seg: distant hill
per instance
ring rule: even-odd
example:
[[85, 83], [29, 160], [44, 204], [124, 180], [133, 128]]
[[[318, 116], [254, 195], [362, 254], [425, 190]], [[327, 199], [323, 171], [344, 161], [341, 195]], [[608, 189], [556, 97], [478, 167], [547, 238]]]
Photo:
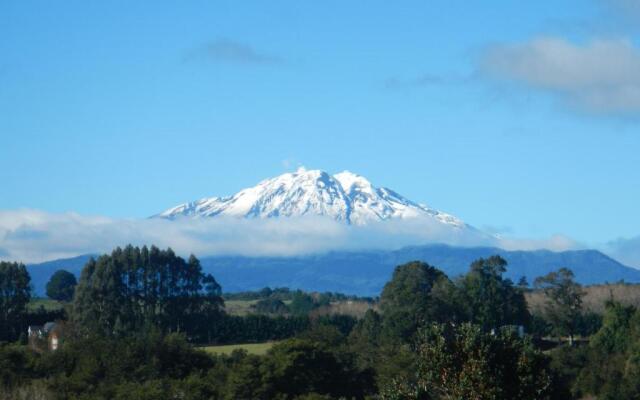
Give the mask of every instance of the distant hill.
[[[579, 282], [586, 285], [623, 281], [630, 283], [640, 283], [640, 271], [626, 266], [595, 250], [553, 252], [545, 250], [529, 251], [509, 251], [489, 247], [465, 248], [442, 245], [429, 245], [403, 248], [395, 251], [334, 252], [318, 255], [291, 257], [259, 257], [227, 256], [205, 257], [201, 259], [204, 270], [213, 274], [227, 292], [259, 289], [266, 286], [298, 288], [310, 291], [330, 291], [371, 296], [379, 295], [383, 286], [390, 278], [395, 266], [413, 260], [422, 260], [441, 269], [451, 277], [465, 273], [473, 260], [498, 254], [505, 258], [509, 264], [506, 276], [516, 281], [524, 275], [531, 284], [534, 279], [560, 267], [567, 267], [573, 270]], [[28, 266], [36, 293], [43, 294], [49, 278], [57, 269], [65, 269], [79, 276], [80, 271], [91, 255], [86, 255], [69, 259], [52, 261]]]
[[33, 264], [27, 265], [27, 269], [31, 277], [32, 286], [36, 295], [40, 296], [44, 296], [46, 292], [46, 285], [51, 277], [56, 271], [61, 269], [69, 271], [79, 277], [83, 267], [92, 255], [82, 255], [77, 257], [66, 259], [62, 259], [45, 262], [37, 264]]
[[531, 284], [534, 279], [560, 267], [567, 267], [573, 270], [578, 281], [584, 285], [620, 281], [640, 283], [640, 271], [626, 266], [595, 250], [553, 252], [545, 250], [531, 251], [507, 251], [490, 247], [464, 248], [441, 245], [409, 247], [394, 251], [335, 252], [319, 255], [296, 257], [207, 257], [201, 260], [205, 270], [213, 274], [226, 291], [230, 292], [280, 286], [309, 290], [330, 291], [372, 296], [379, 295], [383, 286], [390, 278], [395, 266], [413, 260], [425, 261], [443, 270], [451, 277], [465, 273], [473, 260], [498, 254], [505, 258], [509, 264], [506, 276], [516, 281], [524, 275]]

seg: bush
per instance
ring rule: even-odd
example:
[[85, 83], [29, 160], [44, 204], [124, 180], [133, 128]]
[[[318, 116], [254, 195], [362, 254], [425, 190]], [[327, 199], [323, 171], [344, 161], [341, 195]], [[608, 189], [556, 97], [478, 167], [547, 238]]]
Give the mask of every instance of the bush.
[[479, 400], [502, 399], [535, 400], [552, 399], [555, 394], [561, 392], [553, 387], [554, 381], [548, 358], [534, 348], [529, 341], [521, 340], [509, 330], [501, 330], [495, 334], [483, 333], [480, 326], [465, 324], [457, 326], [443, 324], [426, 327], [420, 334], [420, 340], [416, 350], [418, 359], [416, 380], [399, 380], [387, 387], [383, 394], [383, 399], [406, 400], [412, 399], [421, 400], [446, 398], [459, 399], [475, 399]]

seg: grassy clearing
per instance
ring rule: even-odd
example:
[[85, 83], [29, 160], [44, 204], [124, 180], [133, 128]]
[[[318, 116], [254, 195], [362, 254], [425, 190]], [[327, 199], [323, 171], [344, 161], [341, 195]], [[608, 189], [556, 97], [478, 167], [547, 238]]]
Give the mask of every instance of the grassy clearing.
[[239, 315], [241, 316], [246, 315], [252, 312], [251, 306], [257, 303], [258, 300], [225, 300], [225, 310], [228, 314], [233, 315]]
[[63, 305], [58, 301], [46, 298], [32, 298], [28, 305], [28, 310], [34, 311], [42, 307], [48, 311], [54, 311], [62, 309]]
[[246, 350], [249, 354], [258, 355], [264, 355], [276, 342], [267, 342], [265, 343], [260, 343], [240, 344], [232, 345], [210, 346], [205, 347], [201, 348], [209, 353], [221, 355], [219, 354], [229, 355], [235, 350], [241, 349]]

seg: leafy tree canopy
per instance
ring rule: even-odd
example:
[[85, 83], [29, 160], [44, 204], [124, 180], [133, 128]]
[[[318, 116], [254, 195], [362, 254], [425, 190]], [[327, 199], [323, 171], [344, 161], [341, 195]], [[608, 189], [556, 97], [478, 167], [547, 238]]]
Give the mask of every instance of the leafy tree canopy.
[[441, 271], [425, 263], [416, 261], [396, 267], [391, 280], [385, 285], [381, 295], [380, 307], [383, 314], [387, 332], [392, 335], [406, 340], [414, 334], [419, 325], [428, 322], [449, 320], [455, 317], [455, 288], [446, 275]]
[[264, 298], [266, 299], [259, 300], [256, 304], [252, 306], [255, 311], [259, 313], [266, 314], [277, 314], [279, 315], [286, 314], [289, 310], [283, 301], [273, 298]]
[[635, 307], [627, 306], [614, 302], [608, 302], [601, 329], [593, 336], [588, 348], [589, 352], [586, 365], [581, 369], [576, 385], [579, 392], [595, 395], [599, 399], [609, 400], [626, 399], [636, 399], [640, 397], [640, 313]]
[[486, 333], [478, 325], [464, 324], [456, 326], [450, 324], [434, 325], [421, 331], [417, 354], [418, 358], [416, 379], [412, 380], [399, 380], [385, 389], [382, 398], [392, 400], [430, 400], [461, 399], [491, 400], [496, 399], [543, 400], [552, 398], [553, 388], [553, 377], [548, 365], [548, 359], [540, 352], [534, 349], [530, 342], [519, 339], [514, 333], [507, 329], [500, 330], [495, 334]]
[[60, 301], [72, 301], [77, 282], [76, 277], [71, 273], [65, 270], [57, 270], [52, 276], [46, 286], [46, 293], [49, 298]]
[[545, 312], [547, 318], [552, 324], [559, 335], [568, 335], [571, 342], [576, 331], [579, 323], [582, 310], [582, 299], [584, 295], [581, 285], [574, 281], [574, 275], [572, 271], [566, 268], [563, 268], [536, 279], [534, 283], [535, 287], [543, 290], [547, 298], [547, 302]]
[[274, 398], [276, 394], [285, 394], [287, 399], [311, 393], [329, 395], [333, 398], [363, 398], [367, 391], [372, 389], [373, 377], [369, 371], [359, 371], [352, 363], [340, 359], [330, 350], [316, 343], [298, 339], [293, 339], [281, 343], [273, 347], [269, 352], [265, 362], [262, 366], [263, 380], [267, 382], [266, 398]]
[[530, 318], [525, 299], [521, 289], [514, 286], [510, 280], [503, 279], [502, 275], [506, 270], [507, 262], [499, 256], [493, 256], [486, 259], [482, 258], [473, 262], [468, 273], [458, 282], [464, 299], [462, 303], [466, 310], [468, 320], [479, 325], [486, 330], [495, 329], [505, 325], [528, 325]]
[[289, 305], [289, 309], [293, 315], [306, 315], [315, 308], [318, 306], [312, 296], [297, 289], [293, 294], [292, 300]]

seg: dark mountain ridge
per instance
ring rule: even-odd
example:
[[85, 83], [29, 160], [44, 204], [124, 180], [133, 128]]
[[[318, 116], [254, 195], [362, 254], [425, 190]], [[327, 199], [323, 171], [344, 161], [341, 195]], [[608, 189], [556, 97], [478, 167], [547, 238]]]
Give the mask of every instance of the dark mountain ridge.
[[[624, 265], [596, 250], [582, 250], [554, 252], [548, 250], [512, 251], [489, 247], [474, 247], [466, 248], [435, 244], [430, 245], [406, 247], [398, 250], [339, 251], [322, 254], [288, 257], [209, 256], [201, 258], [203, 269], [215, 276], [226, 292], [231, 292], [260, 289], [266, 286], [275, 287], [286, 287], [311, 291], [329, 291], [371, 296], [378, 296], [383, 286], [390, 278], [395, 266], [409, 261], [418, 260], [424, 261], [442, 270], [452, 278], [466, 272], [471, 262], [476, 259], [497, 254], [505, 258], [509, 264], [505, 276], [515, 281], [524, 276], [531, 283], [537, 277], [562, 267], [567, 267], [574, 271], [577, 281], [585, 285], [623, 281], [630, 283], [640, 283], [640, 271]], [[28, 265], [35, 293], [44, 296], [46, 283], [57, 269], [66, 269], [78, 276], [91, 254], [72, 258]]]

